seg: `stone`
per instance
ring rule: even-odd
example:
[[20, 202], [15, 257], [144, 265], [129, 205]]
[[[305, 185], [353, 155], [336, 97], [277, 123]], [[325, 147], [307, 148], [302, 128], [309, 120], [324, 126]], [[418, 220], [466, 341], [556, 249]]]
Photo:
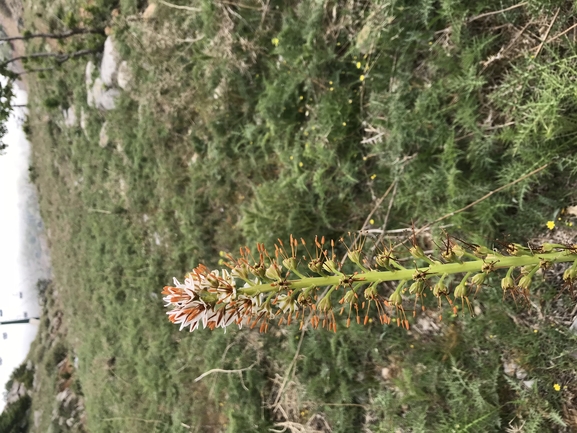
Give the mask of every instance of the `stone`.
[[102, 94], [106, 89], [104, 84], [102, 80], [98, 76], [94, 81], [92, 85], [87, 92], [87, 102], [88, 106], [92, 107], [96, 107], [100, 98]]
[[26, 394], [26, 389], [23, 383], [17, 382], [19, 381], [14, 380], [12, 386], [10, 390], [7, 394], [5, 400], [8, 405], [17, 401], [23, 396]]
[[101, 128], [99, 136], [99, 144], [101, 148], [106, 148], [108, 145], [110, 141], [108, 134], [108, 123], [106, 122], [105, 121]]
[[96, 101], [96, 106], [101, 109], [106, 110], [113, 110], [116, 106], [116, 100], [120, 94], [120, 90], [115, 88], [111, 88], [104, 91]]
[[66, 389], [58, 393], [56, 397], [56, 400], [60, 403], [64, 402], [67, 398], [71, 392], [69, 388], [66, 388]]
[[68, 109], [63, 111], [64, 118], [64, 122], [65, 126], [70, 127], [72, 127], [76, 125], [77, 121], [76, 112], [75, 114], [75, 109], [73, 106], [68, 108]]
[[519, 366], [513, 361], [504, 361], [503, 363], [504, 373], [512, 378], [515, 374], [515, 372]]
[[145, 20], [149, 20], [155, 17], [157, 5], [154, 3], [150, 3], [143, 13], [141, 17]]
[[89, 137], [87, 129], [87, 122], [88, 120], [86, 112], [83, 107], [81, 107], [80, 114], [80, 126], [86, 138], [90, 138]]
[[534, 388], [533, 387], [535, 383], [535, 380], [526, 380], [528, 381], [523, 381], [523, 385], [528, 389]]
[[87, 64], [85, 70], [85, 81], [87, 90], [91, 87], [94, 80], [93, 76], [95, 68], [95, 67], [94, 63], [90, 60]]
[[520, 367], [518, 367], [515, 373], [515, 377], [520, 380], [525, 380], [528, 375], [527, 371], [524, 369]]
[[381, 377], [385, 380], [390, 380], [392, 377], [391, 369], [386, 367], [383, 367], [381, 371]]
[[118, 86], [124, 90], [127, 90], [132, 80], [132, 74], [127, 62], [126, 61], [122, 61], [119, 66], [117, 74], [117, 78]]
[[34, 425], [37, 429], [39, 427], [41, 418], [43, 413], [41, 410], [35, 410], [33, 414], [33, 419]]
[[112, 86], [116, 84], [118, 69], [119, 61], [120, 57], [114, 45], [112, 37], [108, 36], [105, 42], [103, 55], [100, 68], [100, 76], [103, 82], [108, 86]]

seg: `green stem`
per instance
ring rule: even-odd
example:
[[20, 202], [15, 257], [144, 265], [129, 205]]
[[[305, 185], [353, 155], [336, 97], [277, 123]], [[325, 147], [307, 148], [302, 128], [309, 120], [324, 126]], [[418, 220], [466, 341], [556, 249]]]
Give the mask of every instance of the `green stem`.
[[[483, 264], [487, 262], [493, 263], [493, 269], [513, 268], [530, 265], [538, 265], [543, 261], [553, 263], [577, 261], [577, 254], [569, 254], [565, 251], [533, 255], [513, 256], [501, 256], [489, 255], [483, 260], [468, 261], [460, 263], [437, 264], [419, 268], [418, 271], [425, 272], [429, 275], [437, 275], [476, 272], [481, 271]], [[415, 269], [404, 269], [396, 271], [372, 271], [356, 274], [354, 278], [365, 283], [378, 283], [387, 281], [406, 280], [412, 280]], [[313, 286], [319, 287], [340, 285], [342, 276], [324, 276], [322, 277], [308, 277], [295, 280], [290, 280], [283, 284], [286, 288], [297, 289], [304, 289]], [[249, 296], [279, 290], [279, 284], [263, 284], [252, 287], [239, 289], [239, 292]]]

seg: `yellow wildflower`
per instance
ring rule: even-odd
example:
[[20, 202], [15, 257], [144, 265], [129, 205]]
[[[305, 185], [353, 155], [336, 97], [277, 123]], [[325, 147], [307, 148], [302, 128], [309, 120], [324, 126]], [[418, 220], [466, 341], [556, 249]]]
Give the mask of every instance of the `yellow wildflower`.
[[304, 166], [303, 162], [299, 162], [299, 167], [303, 167]]
[[357, 69], [360, 69], [361, 67], [361, 62], [357, 62], [356, 65]]
[[558, 392], [562, 389], [561, 388], [560, 384], [556, 383], [553, 386], [554, 390]]
[[359, 79], [360, 79], [361, 82], [365, 80], [365, 75], [361, 75]]
[[555, 222], [553, 221], [548, 221], [546, 224], [547, 228], [551, 230], [553, 230], [555, 227]]
[[374, 174], [370, 176], [371, 180], [374, 180], [377, 176], [378, 175]]
[[370, 219], [369, 223], [372, 225], [374, 225], [375, 222], [374, 219]]
[[273, 46], [277, 47], [278, 46], [280, 41], [279, 42], [279, 38], [275, 38], [277, 37], [271, 39], [271, 44], [272, 42]]
[[345, 122], [343, 122], [342, 125], [345, 126], [348, 124]]

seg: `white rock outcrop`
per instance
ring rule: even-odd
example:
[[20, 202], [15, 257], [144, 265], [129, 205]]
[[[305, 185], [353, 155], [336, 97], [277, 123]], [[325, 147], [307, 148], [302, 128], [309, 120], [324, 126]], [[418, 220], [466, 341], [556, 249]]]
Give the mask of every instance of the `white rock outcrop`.
[[120, 61], [120, 56], [114, 45], [114, 42], [111, 36], [108, 36], [105, 42], [103, 55], [100, 68], [100, 75], [103, 82], [108, 86], [112, 86], [116, 84], [117, 80], [118, 69]]
[[73, 127], [76, 126], [77, 122], [77, 118], [75, 110], [75, 107], [71, 106], [66, 110], [63, 111], [64, 121], [65, 126], [69, 127]]
[[124, 90], [127, 90], [132, 80], [132, 74], [130, 69], [126, 61], [122, 61], [119, 66], [117, 74], [117, 80], [118, 86]]
[[106, 90], [101, 94], [99, 99], [96, 100], [96, 106], [101, 109], [106, 110], [113, 110], [116, 106], [116, 100], [120, 95], [121, 91], [116, 88], [111, 88]]
[[100, 147], [105, 148], [107, 147], [110, 141], [108, 133], [108, 122], [105, 121], [101, 128], [99, 136], [99, 143]]

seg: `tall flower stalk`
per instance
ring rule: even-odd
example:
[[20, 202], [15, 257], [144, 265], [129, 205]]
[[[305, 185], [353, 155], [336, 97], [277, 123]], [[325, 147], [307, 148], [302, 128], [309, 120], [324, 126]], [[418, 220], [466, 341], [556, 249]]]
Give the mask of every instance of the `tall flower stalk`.
[[[299, 321], [302, 328], [308, 322], [315, 328], [321, 326], [337, 332], [335, 313], [347, 315], [347, 327], [353, 319], [366, 324], [373, 308], [382, 324], [394, 323], [409, 329], [405, 308], [412, 300], [414, 315], [418, 304], [430, 293], [441, 302], [445, 299], [456, 313], [458, 309], [457, 301], [470, 307], [469, 296], [484, 284], [488, 276], [501, 270], [507, 270], [500, 283], [504, 294], [527, 296], [537, 270], [549, 268], [553, 263], [574, 262], [562, 275], [565, 282], [571, 285], [577, 278], [577, 245], [545, 244], [537, 248], [529, 248], [516, 244], [509, 244], [506, 252], [497, 252], [483, 246], [466, 244], [447, 239], [444, 251], [436, 258], [427, 254], [414, 242], [410, 250], [409, 262], [399, 260], [392, 249], [383, 248], [370, 260], [363, 252], [363, 243], [347, 247], [346, 260], [337, 260], [334, 241], [326, 243], [324, 239], [315, 239], [311, 254], [305, 240], [298, 241], [291, 236], [288, 248], [279, 240], [272, 255], [259, 243], [255, 254], [247, 247], [241, 248], [238, 258], [228, 254], [224, 262], [228, 269], [211, 270], [201, 264], [185, 277], [184, 284], [174, 279], [174, 286], [165, 286], [163, 293], [170, 321], [192, 331], [201, 326], [212, 329], [231, 325], [257, 327], [263, 332], [267, 330], [271, 321], [276, 320], [279, 324]], [[396, 288], [391, 294], [385, 294], [384, 282], [397, 282]], [[463, 275], [451, 284], [454, 275]], [[304, 250], [307, 256], [300, 256], [299, 250]]]

